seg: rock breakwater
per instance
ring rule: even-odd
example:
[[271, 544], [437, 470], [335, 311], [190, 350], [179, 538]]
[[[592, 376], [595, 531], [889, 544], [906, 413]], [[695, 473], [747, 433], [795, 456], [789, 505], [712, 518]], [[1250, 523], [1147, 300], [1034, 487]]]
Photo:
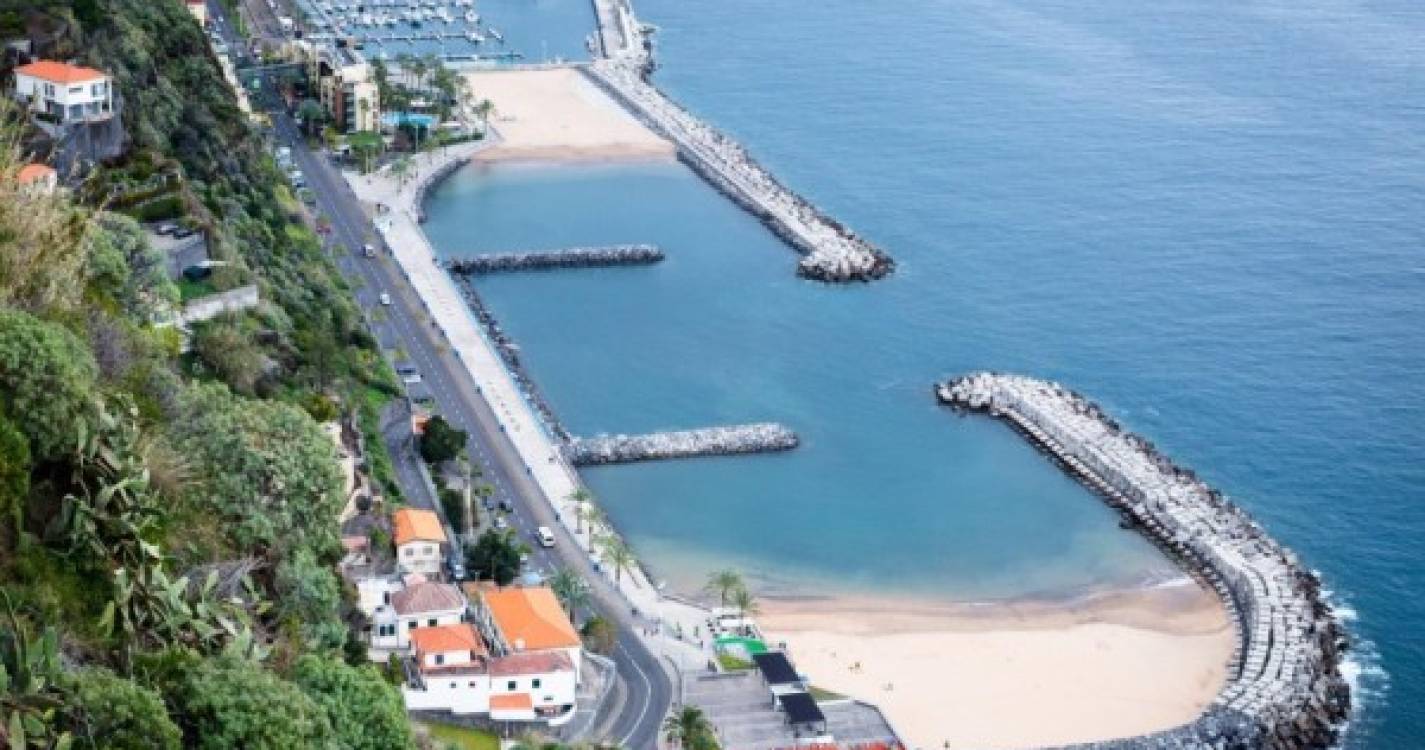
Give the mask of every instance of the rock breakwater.
[[640, 244], [603, 247], [573, 248], [559, 250], [484, 254], [444, 262], [446, 269], [459, 274], [484, 274], [501, 272], [606, 267], [630, 265], [648, 265], [662, 261], [666, 255], [661, 249], [653, 245]]
[[1019, 376], [979, 373], [947, 381], [935, 389], [940, 402], [956, 407], [986, 412], [1007, 422], [1123, 514], [1127, 523], [1141, 531], [1187, 570], [1216, 590], [1239, 628], [1239, 647], [1226, 685], [1203, 715], [1190, 724], [1153, 735], [1075, 746], [1119, 750], [1157, 748], [1264, 748], [1268, 750], [1300, 750], [1331, 747], [1350, 710], [1350, 693], [1339, 667], [1347, 645], [1346, 635], [1323, 598], [1319, 578], [1270, 537], [1247, 514], [1193, 474], [1157, 452], [1149, 441], [1124, 430], [1094, 403], [1056, 383]]
[[654, 433], [642, 435], [601, 435], [589, 438], [572, 438], [567, 445], [566, 455], [575, 466], [598, 465], [705, 456], [718, 456], [791, 450], [799, 444], [799, 436], [784, 426], [772, 422], [692, 430]]
[[732, 200], [757, 217], [776, 234], [803, 255], [798, 265], [798, 276], [828, 282], [874, 281], [892, 272], [895, 263], [887, 254], [780, 183], [772, 174], [757, 163], [741, 145], [682, 108], [646, 80], [647, 69], [638, 55], [599, 59], [581, 69], [596, 84], [656, 132], [676, 144], [680, 160]]

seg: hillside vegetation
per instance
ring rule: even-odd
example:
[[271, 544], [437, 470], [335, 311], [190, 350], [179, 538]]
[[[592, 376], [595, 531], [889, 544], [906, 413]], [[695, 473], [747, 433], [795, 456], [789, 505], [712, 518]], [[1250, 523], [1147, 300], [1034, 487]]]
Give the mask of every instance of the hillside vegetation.
[[[344, 498], [336, 447], [318, 423], [375, 401], [394, 388], [350, 295], [314, 236], [279, 194], [279, 179], [260, 138], [237, 108], [192, 19], [177, 0], [76, 0], [72, 3], [0, 0], [0, 13], [43, 12], [69, 28], [61, 44], [86, 63], [111, 71], [122, 95], [130, 149], [121, 161], [100, 166], [77, 190], [48, 196], [16, 187], [22, 120], [7, 110], [0, 140], [0, 741], [13, 748], [401, 748], [415, 745], [398, 693], [366, 659], [352, 599], [333, 567], [341, 556], [336, 517]], [[182, 353], [177, 329], [166, 323], [180, 295], [139, 225], [126, 215], [161, 198], [183, 221], [208, 233], [213, 257], [227, 263], [211, 280], [216, 289], [256, 283], [263, 301], [254, 311], [197, 326], [191, 353]]]

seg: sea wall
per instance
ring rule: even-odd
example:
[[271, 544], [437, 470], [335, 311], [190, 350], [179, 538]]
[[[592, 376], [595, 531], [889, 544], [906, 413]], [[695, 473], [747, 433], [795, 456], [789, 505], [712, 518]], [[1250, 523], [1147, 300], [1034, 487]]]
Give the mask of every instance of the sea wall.
[[1347, 644], [1346, 635], [1322, 597], [1319, 577], [1301, 566], [1294, 555], [1274, 541], [1247, 514], [1193, 474], [1157, 452], [1149, 441], [1124, 430], [1094, 403], [1056, 383], [1018, 376], [978, 373], [944, 382], [935, 388], [939, 401], [954, 407], [983, 412], [1004, 420], [1124, 515], [1124, 524], [1139, 530], [1196, 577], [1216, 590], [1238, 626], [1239, 645], [1227, 683], [1204, 714], [1190, 724], [1153, 735], [1075, 746], [1119, 750], [1155, 748], [1264, 748], [1268, 750], [1298, 750], [1331, 747], [1350, 710], [1350, 694], [1339, 668]]
[[648, 265], [662, 261], [666, 255], [661, 249], [652, 245], [623, 245], [606, 247], [570, 248], [561, 250], [483, 254], [444, 262], [446, 269], [459, 274], [485, 274], [499, 272], [604, 267], [631, 265]]
[[741, 145], [683, 109], [646, 80], [646, 69], [638, 55], [611, 59], [599, 59], [582, 68], [588, 78], [660, 135], [675, 143], [681, 160], [722, 193], [755, 216], [803, 256], [798, 265], [798, 276], [829, 282], [871, 281], [882, 277], [894, 270], [894, 262], [888, 255], [780, 183], [772, 174], [758, 164]]
[[511, 376], [553, 436], [560, 441], [567, 443], [572, 437], [558, 419], [556, 414], [524, 366], [519, 353], [519, 348], [503, 330], [481, 298], [468, 277], [459, 275], [452, 275], [458, 290], [487, 337], [494, 346]]
[[614, 464], [640, 461], [784, 451], [796, 448], [800, 440], [792, 430], [775, 423], [752, 424], [637, 435], [601, 435], [590, 438], [574, 438], [567, 443], [566, 454], [571, 462], [577, 466]]
[[415, 186], [410, 205], [415, 208], [417, 222], [423, 224], [428, 219], [424, 207], [429, 191], [442, 183], [445, 179], [462, 167], [469, 163], [470, 159], [467, 155], [461, 158], [453, 159], [442, 165], [419, 181]]

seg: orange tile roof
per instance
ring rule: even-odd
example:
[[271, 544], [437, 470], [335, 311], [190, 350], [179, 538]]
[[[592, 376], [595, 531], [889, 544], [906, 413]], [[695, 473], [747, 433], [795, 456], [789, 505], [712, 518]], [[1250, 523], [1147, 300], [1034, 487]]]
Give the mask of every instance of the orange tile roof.
[[433, 511], [421, 509], [403, 508], [393, 513], [394, 542], [398, 546], [414, 541], [423, 541], [446, 542], [446, 535], [438, 517]]
[[487, 655], [488, 651], [483, 641], [473, 626], [467, 623], [417, 628], [410, 632], [410, 640], [417, 653], [445, 653], [459, 651], [473, 652], [477, 655]]
[[55, 83], [70, 84], [100, 79], [106, 77], [103, 72], [90, 68], [53, 61], [38, 61], [15, 69], [15, 74], [23, 74]]
[[486, 588], [477, 590], [500, 633], [511, 648], [525, 651], [581, 646], [580, 639], [551, 589], [547, 587], [513, 587], [504, 589]]
[[533, 709], [533, 704], [531, 696], [527, 693], [513, 693], [511, 694], [499, 694], [490, 696], [490, 708], [493, 710], [506, 710], [529, 709]]
[[46, 165], [40, 164], [28, 164], [20, 169], [17, 174], [16, 179], [19, 184], [29, 184], [43, 179], [47, 179], [56, 173], [54, 169]]

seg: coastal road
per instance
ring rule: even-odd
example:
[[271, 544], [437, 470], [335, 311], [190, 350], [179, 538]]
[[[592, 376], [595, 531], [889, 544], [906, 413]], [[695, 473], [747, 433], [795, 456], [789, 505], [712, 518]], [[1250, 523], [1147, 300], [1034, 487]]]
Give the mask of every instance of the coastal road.
[[[455, 357], [431, 317], [372, 226], [355, 195], [325, 155], [308, 150], [291, 118], [280, 107], [272, 112], [276, 138], [292, 148], [294, 160], [316, 196], [318, 210], [331, 224], [336, 264], [348, 280], [385, 352], [400, 351], [397, 364], [415, 366], [423, 377], [421, 386], [435, 401], [437, 409], [452, 424], [470, 433], [469, 455], [484, 468], [484, 480], [493, 486], [495, 503], [507, 502], [514, 510], [506, 519], [532, 548], [528, 568], [546, 574], [565, 565], [589, 580], [595, 609], [620, 627], [614, 658], [619, 678], [607, 707], [611, 713], [593, 720], [604, 740], [638, 750], [655, 747], [662, 719], [673, 699], [669, 675], [638, 633], [650, 626], [603, 578], [556, 517], [462, 363]], [[415, 465], [415, 453], [409, 446], [393, 455], [403, 489], [413, 496], [429, 495]], [[551, 527], [560, 541], [553, 550], [541, 547], [533, 538], [536, 527]], [[380, 249], [375, 258], [365, 258], [361, 247], [368, 242]], [[388, 294], [391, 304], [383, 306], [379, 297]]]

